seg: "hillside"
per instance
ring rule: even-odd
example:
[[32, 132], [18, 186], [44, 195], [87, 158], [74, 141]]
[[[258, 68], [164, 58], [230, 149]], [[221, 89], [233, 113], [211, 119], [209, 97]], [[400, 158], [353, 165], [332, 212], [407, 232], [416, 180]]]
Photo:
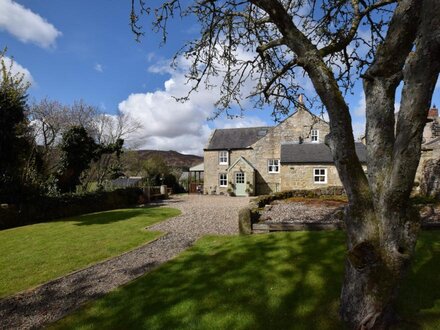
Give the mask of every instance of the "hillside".
[[136, 150], [134, 151], [128, 151], [125, 153], [132, 153], [131, 157], [135, 155], [138, 161], [144, 161], [148, 159], [153, 156], [158, 156], [162, 157], [167, 165], [171, 167], [188, 168], [203, 162], [203, 157], [198, 156], [194, 155], [190, 155], [182, 154], [178, 152], [172, 150], [168, 151], [158, 150]]

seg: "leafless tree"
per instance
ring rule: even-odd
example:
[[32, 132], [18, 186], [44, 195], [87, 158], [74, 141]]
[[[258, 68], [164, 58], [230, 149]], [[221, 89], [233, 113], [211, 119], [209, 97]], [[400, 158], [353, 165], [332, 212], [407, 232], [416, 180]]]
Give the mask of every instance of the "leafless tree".
[[[210, 77], [223, 76], [218, 110], [228, 112], [232, 104], [249, 95], [243, 95], [244, 82], [251, 79], [257, 82], [252, 96], [259, 105], [268, 102], [273, 105], [274, 114], [288, 113], [302, 88], [297, 80], [299, 74], [306, 74], [313, 83], [317, 95], [328, 112], [331, 132], [326, 139], [349, 200], [345, 218], [348, 246], [345, 279], [341, 296], [341, 317], [352, 329], [385, 329], [394, 319], [393, 306], [396, 300], [400, 280], [406, 271], [413, 255], [420, 224], [419, 216], [412, 206], [409, 199], [420, 155], [422, 134], [440, 66], [440, 2], [436, 0], [199, 0], [185, 2], [186, 7], [178, 0], [161, 1], [131, 0], [131, 24], [137, 38], [143, 34], [140, 18], [143, 13], [152, 19], [153, 29], [162, 33], [165, 42], [167, 37], [167, 22], [175, 16], [193, 15], [199, 21], [200, 33], [198, 39], [186, 44], [180, 53], [193, 62], [187, 77], [194, 83], [193, 88], [212, 88]], [[366, 101], [366, 135], [368, 176], [364, 173], [355, 151], [349, 107], [343, 96], [358, 78], [362, 78]], [[399, 116], [395, 120], [394, 109], [397, 87], [403, 83]], [[240, 52], [255, 53], [251, 59], [239, 57]]]
[[[114, 115], [106, 114], [100, 111], [98, 107], [88, 104], [82, 100], [76, 101], [71, 105], [64, 105], [59, 102], [45, 98], [38, 102], [34, 102], [29, 109], [29, 119], [32, 124], [34, 137], [38, 144], [44, 148], [42, 154], [47, 175], [53, 172], [58, 164], [59, 158], [57, 145], [61, 138], [62, 133], [66, 131], [73, 126], [83, 126], [98, 144], [109, 145], [116, 143], [118, 139], [124, 139], [128, 138], [140, 128], [141, 124], [126, 114], [119, 112]], [[88, 183], [95, 180], [100, 186], [111, 170], [119, 161], [114, 154], [103, 154], [101, 158], [92, 165], [89, 171], [85, 172], [82, 182]]]
[[[124, 140], [131, 137], [135, 133], [142, 127], [141, 123], [135, 120], [130, 116], [118, 111], [116, 115], [111, 115], [103, 113], [99, 113], [94, 120], [95, 139], [99, 144], [108, 145], [116, 143], [120, 139]], [[102, 186], [105, 180], [108, 179], [111, 172], [119, 168], [122, 168], [121, 159], [116, 154], [103, 154], [91, 167], [82, 181], [87, 185], [92, 181], [96, 182], [98, 186]]]

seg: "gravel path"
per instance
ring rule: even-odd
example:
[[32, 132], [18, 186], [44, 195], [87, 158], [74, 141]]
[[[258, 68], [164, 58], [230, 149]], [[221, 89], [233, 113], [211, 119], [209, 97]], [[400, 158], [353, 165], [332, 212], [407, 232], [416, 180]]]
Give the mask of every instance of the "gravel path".
[[159, 205], [178, 208], [182, 211], [182, 215], [152, 226], [148, 227], [168, 234], [150, 243], [119, 256], [47, 283], [34, 289], [0, 300], [0, 329], [28, 329], [41, 328], [46, 324], [57, 320], [71, 312], [87, 301], [98, 298], [119, 286], [132, 280], [156, 268], [163, 263], [171, 259], [190, 246], [200, 237], [207, 234], [215, 234], [226, 235], [238, 233], [238, 210], [249, 202], [249, 198], [235, 198], [219, 196], [211, 196], [188, 195], [175, 197]]

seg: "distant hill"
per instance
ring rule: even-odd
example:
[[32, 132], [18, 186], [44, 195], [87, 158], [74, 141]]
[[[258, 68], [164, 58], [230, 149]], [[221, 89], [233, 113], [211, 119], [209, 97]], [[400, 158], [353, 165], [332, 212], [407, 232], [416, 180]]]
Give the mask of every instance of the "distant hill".
[[156, 150], [138, 150], [134, 151], [130, 151], [138, 154], [139, 159], [143, 161], [148, 159], [153, 156], [157, 155], [162, 157], [168, 166], [172, 167], [187, 168], [191, 167], [200, 163], [203, 162], [203, 157], [198, 156], [194, 155], [190, 155], [182, 154], [178, 152], [172, 150], [168, 151]]

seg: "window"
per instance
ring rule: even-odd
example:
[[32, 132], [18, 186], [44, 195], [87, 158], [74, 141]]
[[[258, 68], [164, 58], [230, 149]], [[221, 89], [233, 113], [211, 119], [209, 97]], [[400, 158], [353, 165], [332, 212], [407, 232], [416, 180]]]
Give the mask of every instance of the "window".
[[220, 173], [219, 176], [219, 186], [222, 187], [227, 187], [228, 184], [227, 179], [227, 174], [225, 173]]
[[220, 151], [219, 154], [219, 164], [222, 165], [228, 165], [228, 151]]
[[235, 175], [235, 183], [238, 184], [244, 184], [245, 182], [245, 176], [244, 172], [236, 172]]
[[319, 130], [315, 129], [312, 129], [311, 132], [311, 142], [317, 143], [318, 141], [319, 143]]
[[279, 173], [280, 169], [279, 163], [279, 159], [269, 159], [268, 162], [268, 172], [271, 173]]
[[314, 170], [313, 168], [314, 178], [314, 183], [319, 184], [326, 184], [327, 182], [327, 169], [323, 168], [315, 168]]

